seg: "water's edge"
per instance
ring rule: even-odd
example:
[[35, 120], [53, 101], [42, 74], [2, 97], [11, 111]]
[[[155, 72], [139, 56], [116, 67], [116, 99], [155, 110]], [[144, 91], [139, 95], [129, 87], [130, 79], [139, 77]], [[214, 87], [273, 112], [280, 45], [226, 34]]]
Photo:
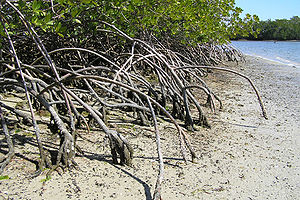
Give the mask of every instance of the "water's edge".
[[300, 42], [283, 42], [261, 41], [233, 41], [232, 40], [231, 45], [238, 49], [246, 55], [252, 56], [264, 59], [264, 60], [269, 61], [275, 64], [278, 64], [285, 65], [293, 67], [300, 68]]
[[[284, 58], [277, 57], [277, 59], [272, 59], [265, 57], [253, 54], [244, 53], [244, 55], [248, 56], [262, 59], [273, 64], [284, 65], [297, 68], [300, 69], [300, 63], [295, 63], [291, 61], [283, 59]], [[281, 62], [284, 61], [286, 62]], [[281, 60], [283, 61], [280, 61]]]

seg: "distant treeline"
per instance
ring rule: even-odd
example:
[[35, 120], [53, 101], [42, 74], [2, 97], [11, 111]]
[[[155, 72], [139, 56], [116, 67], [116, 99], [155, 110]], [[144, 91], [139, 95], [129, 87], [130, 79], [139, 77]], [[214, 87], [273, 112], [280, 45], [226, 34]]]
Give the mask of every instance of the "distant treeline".
[[238, 36], [235, 38], [231, 38], [234, 40], [238, 39], [259, 40], [300, 40], [300, 18], [297, 16], [293, 16], [290, 20], [284, 19], [278, 19], [274, 21], [270, 20], [264, 21], [260, 21], [254, 25], [254, 29], [259, 31], [259, 33], [256, 37], [252, 35], [245, 37]]

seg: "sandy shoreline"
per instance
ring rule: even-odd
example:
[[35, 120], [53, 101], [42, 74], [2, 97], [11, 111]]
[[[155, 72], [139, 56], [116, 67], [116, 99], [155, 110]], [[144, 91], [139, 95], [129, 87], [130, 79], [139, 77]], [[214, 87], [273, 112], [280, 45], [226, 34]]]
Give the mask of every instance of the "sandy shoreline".
[[[197, 164], [190, 163], [186, 164], [181, 159], [176, 135], [171, 125], [161, 121], [161, 131], [165, 163], [165, 176], [163, 190], [163, 199], [292, 199], [298, 199], [300, 194], [300, 69], [267, 62], [261, 59], [248, 56], [245, 64], [232, 68], [250, 77], [254, 82], [261, 94], [269, 116], [268, 120], [263, 119], [259, 105], [253, 91], [245, 80], [230, 74], [214, 73], [213, 75], [221, 80], [217, 83], [208, 83], [224, 102], [224, 110], [208, 115], [212, 125], [212, 129], [204, 129], [199, 127], [197, 132], [190, 133], [192, 142], [200, 158]], [[0, 199], [120, 199], [124, 200], [137, 199], [151, 199], [156, 179], [157, 169], [155, 139], [152, 132], [141, 128], [133, 135], [129, 135], [128, 139], [135, 149], [134, 168], [112, 165], [110, 156], [109, 148], [102, 145], [103, 134], [99, 133], [86, 136], [97, 143], [95, 144], [79, 141], [79, 145], [85, 152], [85, 156], [79, 156], [74, 159], [81, 166], [81, 171], [75, 170], [60, 174], [54, 173], [51, 179], [43, 183], [44, 175], [33, 179], [26, 178], [35, 170], [35, 166], [30, 159], [37, 158], [37, 149], [28, 149], [29, 144], [22, 144], [18, 139], [16, 149], [17, 155], [5, 170], [3, 175], [8, 175], [10, 179], [0, 181]], [[126, 131], [126, 127], [121, 127]], [[19, 137], [14, 137], [16, 141]]]

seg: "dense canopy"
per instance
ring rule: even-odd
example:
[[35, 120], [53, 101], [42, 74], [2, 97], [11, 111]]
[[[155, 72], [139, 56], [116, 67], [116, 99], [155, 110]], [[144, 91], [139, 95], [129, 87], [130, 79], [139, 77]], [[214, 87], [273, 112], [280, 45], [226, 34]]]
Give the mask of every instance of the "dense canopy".
[[[247, 36], [253, 32], [252, 26], [258, 19], [257, 15], [252, 16], [248, 14], [243, 20], [240, 16], [242, 9], [235, 6], [235, 0], [145, 0], [130, 0], [122, 1], [118, 0], [108, 1], [97, 1], [87, 0], [75, 1], [65, 0], [43, 1], [39, 0], [29, 1], [24, 1], [20, 0], [15, 4], [29, 22], [45, 31], [57, 32], [61, 36], [76, 35], [80, 35], [84, 36], [85, 33], [95, 32], [97, 30], [99, 21], [104, 21], [114, 25], [121, 30], [131, 36], [138, 37], [149, 37], [149, 35], [154, 35], [159, 38], [168, 37], [176, 40], [176, 42], [192, 43], [207, 42], [215, 42], [224, 43], [228, 41], [230, 37], [237, 35]], [[18, 28], [20, 20], [17, 18], [13, 9], [4, 4], [1, 9], [6, 15], [7, 24], [13, 29]], [[0, 24], [0, 33], [5, 36], [3, 29]]]

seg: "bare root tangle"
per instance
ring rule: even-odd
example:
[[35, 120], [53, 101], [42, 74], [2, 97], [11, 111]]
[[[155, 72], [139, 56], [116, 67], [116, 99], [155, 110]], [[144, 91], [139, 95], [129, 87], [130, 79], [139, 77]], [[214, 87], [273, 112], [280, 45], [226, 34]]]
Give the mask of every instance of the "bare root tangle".
[[6, 34], [8, 38], [12, 53], [13, 53], [13, 57], [15, 58], [19, 71], [17, 72], [20, 74], [21, 78], [25, 91], [26, 96], [30, 110], [31, 117], [32, 119], [32, 123], [34, 127], [34, 131], [36, 136], [36, 141], [37, 141], [40, 153], [40, 170], [41, 170], [45, 167], [50, 165], [50, 163], [48, 159], [46, 157], [44, 153], [43, 145], [42, 145], [40, 137], [40, 131], [36, 121], [35, 116], [32, 105], [31, 101], [26, 84], [22, 69], [20, 62], [20, 61], [17, 55], [12, 41], [4, 24], [2, 20], [2, 18], [0, 18], [2, 26], [3, 26]]
[[[208, 70], [220, 70], [230, 72], [247, 79], [256, 92], [264, 116], [266, 119], [266, 112], [258, 92], [249, 78], [237, 72], [224, 68], [209, 66], [205, 65], [215, 65], [227, 61], [242, 62], [243, 58], [241, 54], [229, 45], [203, 44], [185, 47], [164, 41], [159, 42], [156, 38], [148, 38], [150, 42], [130, 37], [114, 26], [105, 22], [98, 22], [97, 39], [92, 35], [86, 35], [91, 39], [81, 42], [75, 42], [49, 34], [42, 34], [43, 41], [38, 35], [30, 24], [11, 2], [5, 1], [17, 12], [29, 36], [20, 42], [18, 37], [10, 36], [7, 32], [7, 38], [3, 38], [4, 47], [2, 51], [0, 74], [0, 92], [12, 91], [24, 94], [30, 107], [30, 115], [7, 105], [0, 100], [0, 108], [25, 121], [27, 125], [34, 125], [36, 137], [40, 152], [41, 164], [41, 169], [52, 164], [44, 154], [44, 149], [38, 127], [40, 121], [35, 118], [37, 111], [46, 110], [49, 114], [48, 119], [49, 131], [59, 136], [60, 144], [57, 150], [56, 162], [51, 171], [59, 166], [68, 167], [72, 165], [76, 152], [76, 138], [78, 129], [100, 128], [109, 139], [113, 163], [132, 166], [133, 149], [125, 136], [112, 129], [107, 119], [107, 112], [126, 111], [127, 115], [136, 119], [138, 123], [145, 125], [153, 123], [155, 130], [159, 167], [159, 172], [153, 199], [161, 199], [161, 186], [163, 178], [163, 155], [157, 121], [158, 117], [167, 117], [177, 129], [182, 157], [187, 163], [189, 154], [193, 162], [197, 157], [187, 134], [175, 119], [185, 120], [185, 127], [189, 130], [194, 130], [195, 124], [210, 128], [202, 102], [209, 106], [214, 113], [216, 109], [216, 100], [222, 108], [222, 103], [220, 99], [206, 83]], [[9, 147], [9, 154], [1, 166], [5, 167], [13, 155], [14, 151], [5, 122], [4, 116], [0, 110], [2, 125]], [[197, 96], [193, 90], [202, 90], [203, 96]], [[24, 45], [28, 45], [29, 51], [24, 51]], [[1, 15], [1, 22], [7, 20]]]
[[[187, 66], [183, 68], [185, 69], [192, 68], [208, 69], [212, 69], [224, 71], [232, 73], [242, 77], [246, 79], [250, 84], [253, 89], [254, 90], [259, 102], [262, 112], [264, 118], [267, 119], [268, 119], [266, 111], [261, 98], [259, 93], [257, 89], [251, 79], [244, 75], [240, 73], [233, 70], [228, 69], [219, 67], [203, 66]], [[178, 69], [180, 69], [179, 67]]]

